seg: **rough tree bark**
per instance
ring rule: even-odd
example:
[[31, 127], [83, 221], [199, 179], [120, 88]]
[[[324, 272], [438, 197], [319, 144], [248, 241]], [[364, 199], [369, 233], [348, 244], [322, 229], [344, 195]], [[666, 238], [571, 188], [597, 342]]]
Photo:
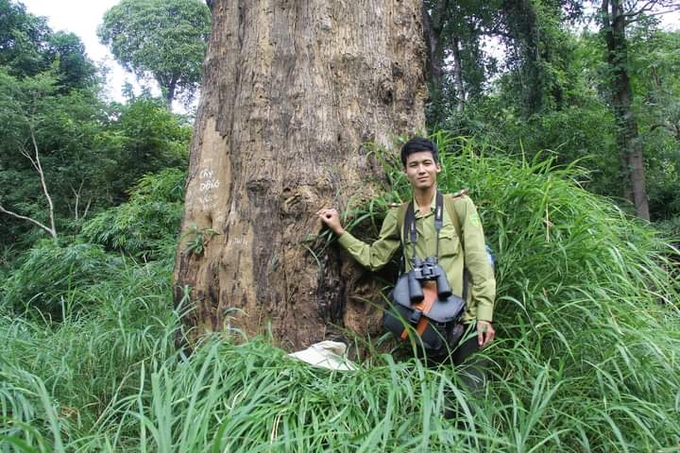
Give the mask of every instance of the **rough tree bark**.
[[[427, 93], [424, 74], [426, 54], [422, 31], [421, 0], [387, 0], [298, 2], [286, 0], [213, 1], [213, 30], [206, 59], [202, 92], [193, 137], [183, 225], [184, 237], [175, 266], [177, 304], [188, 287], [193, 310], [183, 320], [198, 333], [235, 327], [250, 335], [271, 331], [275, 342], [286, 349], [300, 348], [322, 339], [338, 327], [364, 334], [379, 326], [377, 311], [361, 299], [372, 291], [371, 277], [333, 246], [317, 257], [310, 252], [317, 244], [307, 241], [322, 231], [316, 213], [320, 208], [333, 205], [344, 210], [350, 198], [359, 202], [375, 195], [381, 172], [363, 145], [370, 141], [392, 149], [394, 136], [424, 129], [424, 103]], [[188, 251], [190, 242], [202, 239], [205, 246], [201, 254]]]

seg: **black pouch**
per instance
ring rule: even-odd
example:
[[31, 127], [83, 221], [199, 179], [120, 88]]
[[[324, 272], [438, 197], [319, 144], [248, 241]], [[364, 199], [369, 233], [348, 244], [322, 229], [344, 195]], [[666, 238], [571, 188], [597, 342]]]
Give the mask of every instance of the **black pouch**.
[[384, 329], [390, 332], [396, 337], [401, 339], [412, 338], [416, 340], [419, 346], [428, 350], [440, 350], [444, 345], [444, 341], [446, 338], [446, 333], [430, 320], [421, 335], [416, 330], [417, 322], [409, 322], [409, 320], [415, 317], [419, 320], [421, 316], [426, 316], [416, 310], [397, 304], [389, 308], [386, 308], [383, 315], [383, 325]]
[[[465, 308], [465, 301], [460, 297], [452, 295], [444, 299], [437, 298], [426, 313], [420, 310], [417, 304], [411, 304], [408, 286], [408, 273], [401, 275], [389, 296], [389, 302], [383, 311], [383, 328], [402, 340], [415, 337], [423, 348], [430, 350], [439, 350], [444, 346], [444, 342], [450, 343], [451, 328], [458, 324]], [[421, 334], [415, 329], [423, 316], [428, 321]]]
[[451, 325], [447, 330], [447, 340], [449, 349], [454, 349], [460, 342], [464, 334], [466, 329], [465, 325], [461, 321]]

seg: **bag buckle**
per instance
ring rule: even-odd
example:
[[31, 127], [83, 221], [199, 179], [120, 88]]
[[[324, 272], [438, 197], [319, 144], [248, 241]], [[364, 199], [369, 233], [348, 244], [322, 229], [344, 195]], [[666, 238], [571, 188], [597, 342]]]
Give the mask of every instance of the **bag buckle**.
[[409, 319], [409, 322], [414, 324], [418, 323], [423, 313], [421, 310], [414, 310], [411, 315]]

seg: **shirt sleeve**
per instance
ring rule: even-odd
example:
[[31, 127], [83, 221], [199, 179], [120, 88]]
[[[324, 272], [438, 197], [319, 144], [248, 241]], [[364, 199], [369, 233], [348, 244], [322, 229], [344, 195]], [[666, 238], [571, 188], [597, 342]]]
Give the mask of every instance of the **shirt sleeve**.
[[465, 260], [466, 267], [470, 273], [470, 285], [471, 297], [477, 307], [477, 320], [493, 322], [493, 313], [496, 290], [494, 271], [488, 260], [485, 244], [484, 233], [480, 217], [472, 200], [465, 196], [458, 200], [462, 224]]
[[339, 237], [338, 242], [358, 263], [372, 271], [378, 270], [388, 263], [394, 254], [401, 246], [400, 236], [398, 231], [396, 213], [397, 209], [390, 209], [387, 214], [383, 222], [378, 239], [370, 245], [356, 238], [350, 233], [346, 231]]

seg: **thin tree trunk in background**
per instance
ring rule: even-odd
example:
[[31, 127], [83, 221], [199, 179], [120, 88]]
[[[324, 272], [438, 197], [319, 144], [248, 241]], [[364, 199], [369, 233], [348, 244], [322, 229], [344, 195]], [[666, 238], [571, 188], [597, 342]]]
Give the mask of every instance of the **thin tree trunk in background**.
[[603, 0], [601, 8], [603, 32], [607, 46], [607, 61], [612, 75], [610, 88], [612, 97], [612, 104], [617, 126], [617, 141], [619, 147], [624, 196], [634, 204], [637, 216], [649, 220], [649, 208], [645, 185], [643, 148], [639, 138], [637, 121], [632, 108], [634, 95], [627, 69], [628, 57], [627, 43], [625, 33], [626, 19], [621, 2], [617, 0]]
[[540, 113], [544, 106], [544, 94], [541, 65], [539, 22], [536, 9], [537, 5], [530, 0], [507, 0], [502, 3], [502, 9], [507, 17], [510, 33], [514, 36], [517, 55], [522, 61], [521, 73], [523, 77], [522, 90], [524, 117], [528, 118], [534, 114]]
[[169, 110], [172, 110], [172, 105], [174, 101], [177, 82], [177, 81], [174, 77], [173, 79], [168, 86], [166, 100], [168, 107]]
[[[371, 142], [393, 149], [395, 136], [424, 130], [424, 104], [427, 94], [424, 72], [426, 58], [420, 0], [369, 0], [358, 2], [318, 1], [312, 2], [215, 0], [212, 6], [213, 30], [205, 64], [204, 81], [192, 142], [183, 227], [184, 236], [175, 265], [176, 303], [181, 303], [185, 288], [189, 288], [191, 312], [184, 317], [185, 326], [197, 328], [197, 333], [238, 328], [249, 336], [270, 331], [275, 342], [287, 349], [297, 349], [347, 329], [364, 335], [379, 328], [379, 310], [363, 299], [375, 293], [376, 286], [370, 277], [334, 245], [327, 247], [316, 237], [322, 230], [316, 213], [321, 207], [334, 206], [345, 211], [351, 198], [354, 203], [367, 200], [378, 193], [377, 181], [384, 175], [364, 145]], [[203, 238], [205, 247], [201, 254], [186, 251], [191, 241]]]
[[435, 0], [432, 10], [428, 10], [426, 2], [423, 2], [423, 17], [425, 25], [425, 35], [428, 47], [428, 61], [429, 65], [428, 76], [430, 77], [433, 86], [441, 87], [443, 82], [442, 80], [444, 72], [444, 47], [442, 43], [442, 37], [446, 20], [447, 11], [449, 8], [449, 0]]
[[453, 82], [456, 93], [456, 111], [461, 115], [465, 109], [466, 95], [463, 79], [463, 71], [461, 53], [461, 41], [456, 37], [454, 37], [452, 49], [453, 65]]

